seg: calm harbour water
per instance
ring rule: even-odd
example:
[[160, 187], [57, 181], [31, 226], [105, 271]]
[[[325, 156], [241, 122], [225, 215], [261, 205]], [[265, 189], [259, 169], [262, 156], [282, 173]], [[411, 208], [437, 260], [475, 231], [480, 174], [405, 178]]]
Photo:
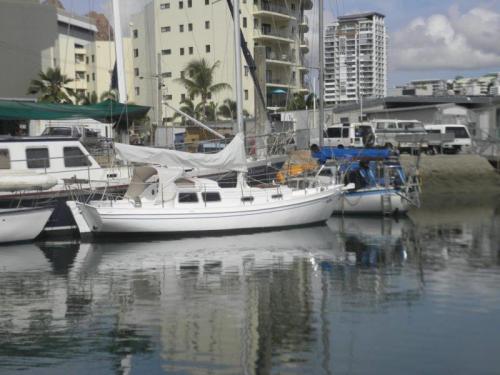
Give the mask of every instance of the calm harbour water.
[[444, 206], [439, 198], [408, 218], [398, 220], [373, 218], [333, 218], [324, 226], [248, 235], [94, 244], [59, 242], [0, 247], [0, 373], [73, 374], [272, 374], [500, 374], [500, 200], [493, 199], [480, 203], [450, 202]]

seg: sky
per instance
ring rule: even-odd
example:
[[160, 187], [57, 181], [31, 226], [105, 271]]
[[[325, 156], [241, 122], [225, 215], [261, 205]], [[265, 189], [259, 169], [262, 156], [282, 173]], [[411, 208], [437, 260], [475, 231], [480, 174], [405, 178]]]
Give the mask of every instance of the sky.
[[[491, 72], [500, 72], [500, 0], [324, 0], [325, 8], [325, 25], [331, 22], [339, 15], [370, 11], [377, 11], [386, 15], [386, 24], [389, 36], [388, 81], [389, 87], [403, 84], [411, 80], [440, 78], [449, 79], [459, 75], [466, 76], [475, 76]], [[110, 0], [62, 0], [67, 10], [82, 14], [94, 10], [110, 14]], [[309, 37], [311, 48], [310, 58], [312, 66], [317, 66], [317, 52], [318, 34], [317, 9], [309, 16], [312, 27]], [[120, 0], [123, 21], [122, 25], [128, 25], [128, 16], [139, 11], [148, 0]]]

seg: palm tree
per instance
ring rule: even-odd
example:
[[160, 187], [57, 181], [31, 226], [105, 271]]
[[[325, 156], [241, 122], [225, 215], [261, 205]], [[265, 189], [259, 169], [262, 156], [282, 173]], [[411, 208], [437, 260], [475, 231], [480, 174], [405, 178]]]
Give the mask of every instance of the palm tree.
[[[199, 120], [201, 118], [202, 112], [202, 103], [198, 103], [196, 106], [194, 103], [191, 99], [187, 98], [186, 98], [180, 101], [181, 106], [179, 110], [192, 117]], [[178, 113], [175, 113], [173, 117], [175, 119], [179, 117], [183, 118], [182, 119], [182, 124], [190, 124], [190, 121]]]
[[77, 104], [82, 105], [88, 105], [95, 104], [98, 102], [98, 98], [96, 92], [94, 91], [91, 93], [92, 94], [88, 93], [82, 95], [78, 95], [76, 96], [76, 100]]
[[112, 100], [116, 101], [118, 98], [118, 93], [116, 89], [110, 89], [110, 90], [103, 92], [100, 97], [100, 101], [102, 102], [108, 100]]
[[[228, 83], [214, 83], [214, 72], [220, 66], [219, 61], [216, 61], [211, 67], [205, 59], [200, 59], [198, 60], [192, 60], [185, 66], [184, 71], [188, 73], [189, 77], [190, 78], [182, 77], [175, 80], [182, 84], [187, 89], [188, 95], [193, 98], [200, 96], [202, 105], [205, 109], [207, 102], [211, 98], [211, 94], [215, 94], [231, 87]], [[205, 114], [206, 110], [202, 112]]]
[[38, 94], [38, 100], [42, 102], [59, 103], [72, 103], [71, 97], [75, 95], [73, 90], [65, 86], [74, 81], [62, 74], [60, 68], [56, 68], [48, 68], [46, 72], [40, 71], [38, 75], [38, 79], [31, 80], [28, 90], [28, 94]]
[[[237, 117], [237, 103], [229, 98], [224, 100], [223, 104], [220, 106], [218, 111], [218, 115], [224, 118], [231, 119], [235, 120]], [[248, 111], [244, 110], [243, 111], [243, 116], [245, 117], [249, 117], [249, 115]]]

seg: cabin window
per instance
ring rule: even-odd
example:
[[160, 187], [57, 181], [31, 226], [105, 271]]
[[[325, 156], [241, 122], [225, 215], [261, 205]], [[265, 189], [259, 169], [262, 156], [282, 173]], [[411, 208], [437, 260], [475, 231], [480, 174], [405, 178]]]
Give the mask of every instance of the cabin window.
[[77, 147], [64, 147], [63, 151], [65, 167], [73, 167], [90, 166], [91, 164], [86, 155]]
[[254, 197], [252, 196], [243, 196], [241, 199], [242, 202], [252, 202], [254, 201]]
[[50, 167], [49, 155], [48, 148], [31, 148], [26, 150], [27, 167], [31, 169], [40, 168], [46, 168]]
[[188, 193], [184, 192], [178, 194], [178, 202], [181, 203], [196, 203], [198, 202], [198, 198], [197, 193]]
[[221, 201], [221, 198], [219, 193], [217, 192], [202, 192], [202, 199], [206, 202], [217, 202]]
[[346, 127], [342, 129], [342, 138], [349, 138], [349, 128]]
[[11, 168], [10, 163], [10, 159], [9, 150], [7, 149], [0, 149], [0, 169], [9, 169]]

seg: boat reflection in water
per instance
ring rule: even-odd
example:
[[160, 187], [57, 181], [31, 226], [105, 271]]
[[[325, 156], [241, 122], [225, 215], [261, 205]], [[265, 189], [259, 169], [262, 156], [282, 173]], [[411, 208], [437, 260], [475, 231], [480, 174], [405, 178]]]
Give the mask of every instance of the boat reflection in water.
[[[492, 328], [500, 312], [500, 268], [498, 254], [499, 213], [484, 209], [456, 217], [443, 210], [438, 213], [423, 210], [415, 217], [398, 221], [391, 219], [333, 218], [324, 226], [256, 234], [134, 242], [83, 244], [47, 244], [7, 247], [0, 252], [0, 372], [44, 367], [49, 373], [66, 373], [70, 367], [73, 372], [118, 373], [267, 374], [272, 373], [402, 373], [416, 366], [424, 372], [493, 372], [500, 364], [494, 352], [500, 341]], [[491, 345], [479, 346], [472, 338], [478, 334]], [[480, 319], [470, 319], [471, 314], [480, 314]], [[440, 350], [430, 350], [437, 342]]]

